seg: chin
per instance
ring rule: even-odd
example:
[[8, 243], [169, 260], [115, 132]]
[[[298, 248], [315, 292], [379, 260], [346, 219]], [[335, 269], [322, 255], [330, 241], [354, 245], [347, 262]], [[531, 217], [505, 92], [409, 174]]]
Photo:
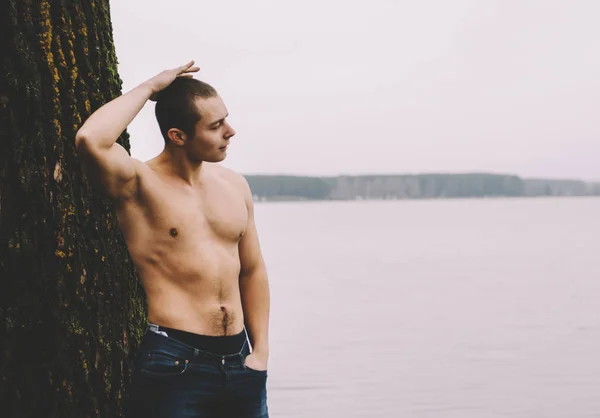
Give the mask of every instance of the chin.
[[221, 155], [217, 155], [210, 158], [205, 159], [204, 161], [212, 163], [217, 163], [222, 161], [225, 160], [226, 156], [226, 153], [222, 153]]

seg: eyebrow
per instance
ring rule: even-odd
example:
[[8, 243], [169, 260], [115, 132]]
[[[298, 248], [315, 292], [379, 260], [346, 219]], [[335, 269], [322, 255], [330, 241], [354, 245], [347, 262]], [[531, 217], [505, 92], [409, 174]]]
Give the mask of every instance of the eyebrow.
[[210, 127], [224, 121], [229, 115], [228, 113], [227, 115], [224, 115], [226, 116], [222, 118], [213, 122], [208, 125]]

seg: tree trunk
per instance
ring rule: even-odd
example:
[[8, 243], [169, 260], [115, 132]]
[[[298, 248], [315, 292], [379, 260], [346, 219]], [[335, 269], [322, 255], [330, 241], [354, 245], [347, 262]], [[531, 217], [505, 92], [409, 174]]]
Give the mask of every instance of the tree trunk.
[[[5, 417], [120, 417], [131, 368], [131, 355], [137, 347], [145, 319], [145, 299], [109, 202], [92, 191], [83, 175], [75, 150], [75, 135], [82, 122], [98, 107], [120, 94], [121, 86], [113, 43], [108, 0], [0, 0], [0, 191], [0, 383], [0, 416]], [[128, 136], [124, 132], [118, 142], [129, 150]]]

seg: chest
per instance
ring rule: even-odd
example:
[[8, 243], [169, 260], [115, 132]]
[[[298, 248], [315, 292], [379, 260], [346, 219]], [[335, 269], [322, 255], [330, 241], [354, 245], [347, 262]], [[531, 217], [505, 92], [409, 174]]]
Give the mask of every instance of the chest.
[[175, 188], [163, 188], [157, 189], [148, 196], [147, 216], [152, 226], [154, 234], [176, 242], [185, 243], [198, 243], [205, 240], [216, 239], [229, 242], [238, 242], [245, 231], [248, 220], [248, 213], [246, 204], [242, 195], [230, 185], [225, 183], [205, 187], [198, 190], [182, 190]]

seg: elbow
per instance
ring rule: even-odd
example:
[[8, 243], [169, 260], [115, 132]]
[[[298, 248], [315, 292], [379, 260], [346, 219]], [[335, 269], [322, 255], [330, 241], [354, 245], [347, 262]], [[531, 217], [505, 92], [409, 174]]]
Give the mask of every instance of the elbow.
[[77, 152], [88, 152], [92, 150], [97, 149], [100, 144], [98, 135], [83, 127], [78, 130], [75, 137], [75, 147]]
[[87, 134], [84, 130], [80, 129], [77, 133], [75, 139], [75, 147], [78, 152], [81, 148], [85, 146], [84, 144], [88, 141], [89, 136]]

